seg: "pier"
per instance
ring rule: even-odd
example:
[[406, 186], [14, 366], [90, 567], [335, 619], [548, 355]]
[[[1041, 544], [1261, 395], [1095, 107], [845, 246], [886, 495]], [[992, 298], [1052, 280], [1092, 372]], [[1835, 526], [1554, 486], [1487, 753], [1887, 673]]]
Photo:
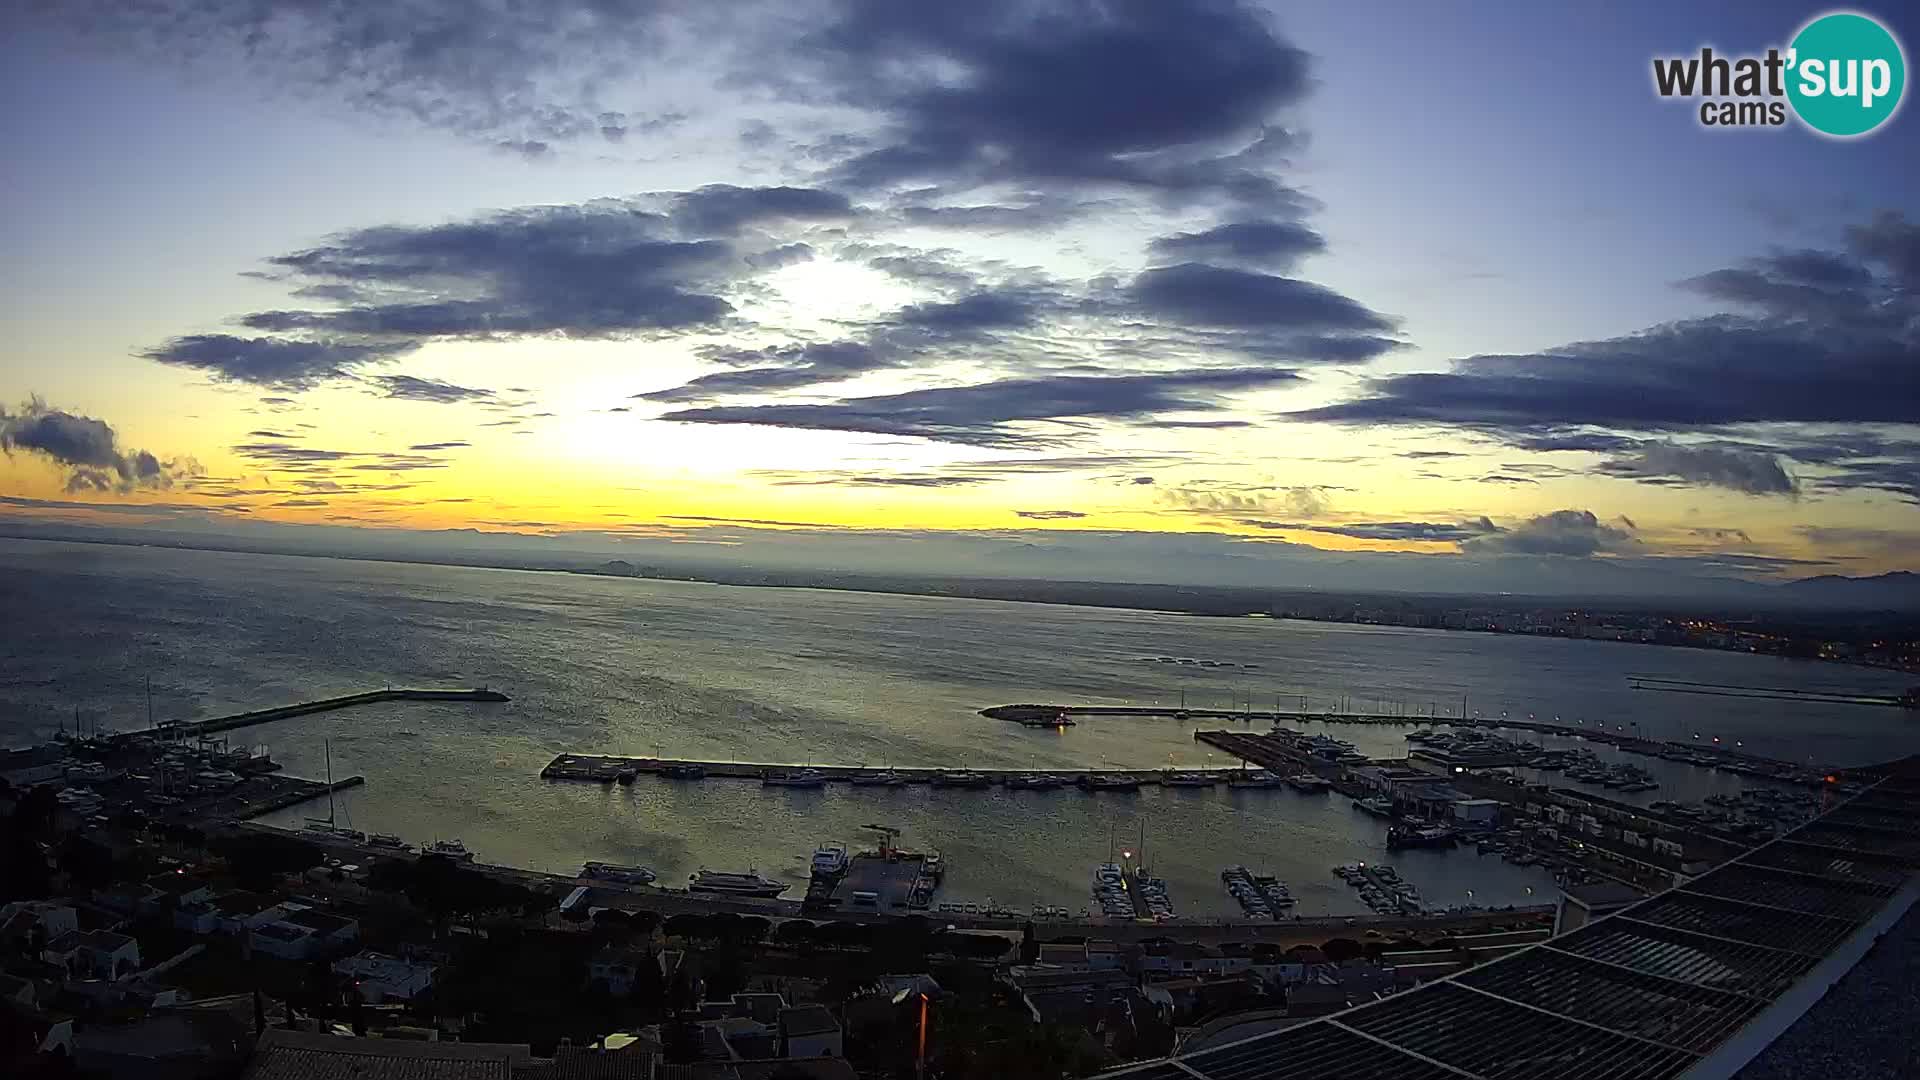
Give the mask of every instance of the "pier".
[[155, 728], [163, 734], [196, 737], [312, 714], [383, 702], [409, 701], [505, 702], [510, 700], [505, 694], [488, 689], [421, 689], [387, 688], [378, 690], [275, 707], [189, 722], [163, 722]]
[[[699, 777], [760, 780], [771, 774], [778, 776], [806, 769], [818, 774], [822, 782], [852, 783], [890, 773], [902, 784], [975, 788], [1004, 785], [1009, 777], [1043, 775], [1060, 778], [1062, 787], [1089, 785], [1099, 791], [1101, 782], [1117, 787], [1119, 782], [1141, 785], [1166, 783], [1168, 769], [951, 768], [826, 765], [791, 762], [752, 762], [573, 754], [561, 753], [540, 771], [543, 779], [614, 783], [642, 774], [658, 774], [670, 779]], [[1182, 778], [1188, 785], [1199, 779], [1213, 783], [1224, 783], [1232, 770], [1220, 769], [1172, 769], [1178, 787]]]
[[1032, 726], [1053, 726], [1079, 717], [1102, 716], [1302, 723], [1316, 722], [1417, 727], [1447, 727], [1516, 730], [1609, 744], [1631, 753], [1657, 757], [1676, 755], [1710, 758], [1715, 768], [1751, 775], [1758, 774], [1789, 781], [1818, 782], [1830, 769], [1766, 757], [1721, 745], [1717, 738], [1711, 743], [1660, 740], [1597, 725], [1592, 727], [1500, 718], [1330, 713], [1293, 710], [1252, 710], [1156, 707], [1152, 706], [1096, 706], [1017, 704], [991, 707], [980, 711], [982, 716]]

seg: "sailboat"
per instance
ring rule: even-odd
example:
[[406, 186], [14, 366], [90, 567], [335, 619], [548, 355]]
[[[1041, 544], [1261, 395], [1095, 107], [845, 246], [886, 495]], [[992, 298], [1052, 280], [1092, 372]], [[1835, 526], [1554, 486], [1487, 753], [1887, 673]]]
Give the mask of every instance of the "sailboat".
[[336, 824], [336, 812], [333, 781], [331, 770], [330, 739], [324, 741], [326, 766], [325, 774], [329, 806], [329, 812], [325, 819], [307, 818], [306, 830], [353, 841], [364, 841], [367, 837], [362, 833], [357, 832], [348, 827], [341, 827]]

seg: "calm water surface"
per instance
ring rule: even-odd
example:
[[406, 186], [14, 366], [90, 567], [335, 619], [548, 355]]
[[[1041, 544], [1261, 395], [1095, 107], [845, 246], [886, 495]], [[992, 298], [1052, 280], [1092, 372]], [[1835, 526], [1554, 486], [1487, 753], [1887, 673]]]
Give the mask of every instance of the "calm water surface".
[[[540, 781], [538, 770], [560, 750], [793, 762], [1026, 767], [1229, 765], [1192, 739], [1193, 725], [1158, 719], [1094, 719], [1062, 732], [1030, 730], [977, 716], [984, 705], [1026, 701], [1233, 706], [1391, 702], [1454, 708], [1467, 691], [1475, 713], [1615, 725], [1678, 738], [1717, 735], [1769, 755], [1850, 765], [1920, 751], [1920, 724], [1901, 711], [1630, 691], [1629, 673], [1742, 684], [1892, 693], [1911, 680], [1892, 673], [1721, 653], [1607, 643], [808, 590], [745, 588], [526, 572], [0, 539], [0, 744], [42, 739], [76, 708], [111, 728], [145, 726], [144, 680], [151, 676], [157, 719], [189, 719], [388, 685], [488, 685], [512, 695], [508, 705], [387, 704], [245, 729], [232, 737], [267, 744], [293, 775], [320, 776], [323, 740], [331, 740], [335, 775], [365, 774], [369, 783], [341, 802], [355, 826], [423, 841], [457, 835], [488, 861], [570, 872], [587, 859], [649, 864], [669, 882], [700, 868], [757, 869], [802, 883], [817, 842], [864, 843], [869, 822], [901, 827], [906, 845], [940, 848], [953, 866], [942, 899], [1085, 905], [1092, 864], [1140, 843], [1184, 914], [1235, 912], [1217, 877], [1229, 862], [1269, 869], [1292, 883], [1302, 914], [1363, 910], [1331, 865], [1384, 857], [1384, 828], [1340, 799], [1281, 790], [1145, 789], [1136, 794], [895, 789], [765, 789], [751, 782], [642, 780], [630, 788]], [[1396, 853], [1391, 859], [1433, 902], [1521, 903], [1553, 892], [1547, 874], [1461, 851]], [[1734, 777], [1638, 758], [1666, 785], [1642, 801], [1737, 789]], [[1405, 753], [1404, 728], [1314, 724], [1379, 756]], [[1252, 669], [1140, 663], [1158, 655], [1215, 659]], [[311, 807], [277, 817], [296, 824]]]

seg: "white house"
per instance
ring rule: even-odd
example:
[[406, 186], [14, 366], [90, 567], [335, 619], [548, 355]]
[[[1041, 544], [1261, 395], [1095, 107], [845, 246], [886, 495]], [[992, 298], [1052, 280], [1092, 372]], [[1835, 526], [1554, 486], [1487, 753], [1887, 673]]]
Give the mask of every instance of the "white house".
[[63, 935], [78, 930], [77, 912], [73, 907], [46, 901], [17, 901], [0, 908], [0, 941], [17, 946], [32, 940], [37, 930], [41, 944], [49, 943]]
[[252, 949], [257, 952], [289, 960], [304, 960], [318, 952], [315, 932], [309, 928], [282, 921], [276, 921], [252, 927], [249, 931], [248, 941]]
[[125, 935], [96, 930], [83, 932], [69, 931], [48, 944], [41, 954], [43, 961], [60, 966], [72, 974], [105, 979], [119, 979], [137, 972], [141, 966], [137, 941]]
[[434, 964], [407, 960], [372, 951], [364, 951], [353, 956], [334, 962], [333, 969], [336, 973], [351, 978], [363, 999], [370, 1004], [378, 1004], [387, 1000], [410, 1000], [432, 989], [436, 968]]

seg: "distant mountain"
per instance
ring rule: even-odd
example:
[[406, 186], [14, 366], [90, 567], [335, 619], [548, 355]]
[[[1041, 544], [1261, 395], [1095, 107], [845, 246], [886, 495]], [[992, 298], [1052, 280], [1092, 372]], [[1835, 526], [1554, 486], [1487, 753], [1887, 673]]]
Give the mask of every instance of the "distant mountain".
[[1862, 609], [1920, 609], [1920, 573], [1908, 571], [1895, 571], [1869, 577], [1850, 577], [1842, 575], [1822, 575], [1788, 582], [1780, 588], [1796, 602]]

